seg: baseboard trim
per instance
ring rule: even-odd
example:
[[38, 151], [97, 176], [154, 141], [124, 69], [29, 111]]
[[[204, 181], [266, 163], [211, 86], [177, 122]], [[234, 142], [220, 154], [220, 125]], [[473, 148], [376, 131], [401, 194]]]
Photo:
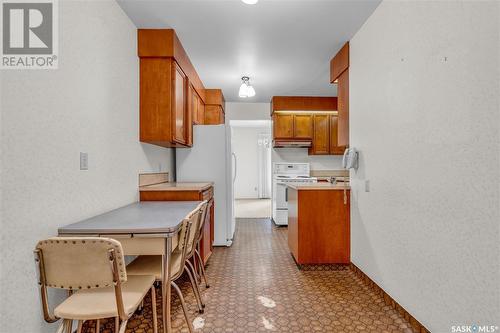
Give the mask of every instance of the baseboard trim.
[[386, 292], [379, 286], [359, 268], [355, 264], [351, 263], [350, 266], [351, 270], [359, 277], [373, 290], [378, 294], [383, 297], [384, 301], [386, 305], [390, 306], [403, 316], [411, 325], [414, 330], [421, 333], [430, 333], [430, 331], [405, 309], [398, 303]]

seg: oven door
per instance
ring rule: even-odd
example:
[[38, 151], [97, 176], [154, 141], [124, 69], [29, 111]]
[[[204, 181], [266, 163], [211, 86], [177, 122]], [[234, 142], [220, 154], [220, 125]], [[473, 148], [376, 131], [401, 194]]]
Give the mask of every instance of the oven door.
[[277, 183], [276, 184], [276, 208], [279, 210], [284, 210], [288, 209], [287, 204], [287, 193], [288, 189], [286, 184], [284, 183], [279, 182]]

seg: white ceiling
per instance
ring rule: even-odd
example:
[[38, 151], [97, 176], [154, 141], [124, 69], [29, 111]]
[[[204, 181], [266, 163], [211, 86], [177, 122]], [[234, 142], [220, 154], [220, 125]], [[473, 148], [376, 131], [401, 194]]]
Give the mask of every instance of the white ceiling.
[[[269, 102], [273, 95], [336, 96], [336, 86], [329, 83], [329, 61], [342, 45], [354, 35], [379, 4], [381, 0], [261, 0], [255, 5], [247, 5], [238, 0], [161, 0], [116, 0], [138, 28], [174, 28], [204, 84], [208, 88], [222, 88], [227, 101], [240, 102]], [[257, 95], [252, 98], [242, 99], [237, 97], [242, 75], [248, 75]]]

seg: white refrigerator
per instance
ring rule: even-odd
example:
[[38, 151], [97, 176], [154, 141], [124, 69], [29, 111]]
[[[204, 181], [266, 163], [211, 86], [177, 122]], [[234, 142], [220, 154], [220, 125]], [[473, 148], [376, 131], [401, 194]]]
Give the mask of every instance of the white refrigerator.
[[231, 148], [231, 130], [230, 126], [222, 125], [195, 125], [193, 128], [193, 148], [188, 148], [176, 149], [176, 178], [177, 182], [202, 182], [209, 181], [214, 183], [215, 218], [214, 227], [214, 246], [231, 246], [235, 229], [234, 206], [234, 180], [236, 164], [235, 157]]

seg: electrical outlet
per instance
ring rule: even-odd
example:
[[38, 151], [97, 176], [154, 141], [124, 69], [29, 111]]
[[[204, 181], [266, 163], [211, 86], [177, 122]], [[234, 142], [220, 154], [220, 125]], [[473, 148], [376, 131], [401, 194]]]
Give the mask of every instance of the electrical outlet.
[[88, 170], [88, 153], [80, 152], [80, 170]]
[[365, 192], [370, 192], [370, 180], [365, 180]]

